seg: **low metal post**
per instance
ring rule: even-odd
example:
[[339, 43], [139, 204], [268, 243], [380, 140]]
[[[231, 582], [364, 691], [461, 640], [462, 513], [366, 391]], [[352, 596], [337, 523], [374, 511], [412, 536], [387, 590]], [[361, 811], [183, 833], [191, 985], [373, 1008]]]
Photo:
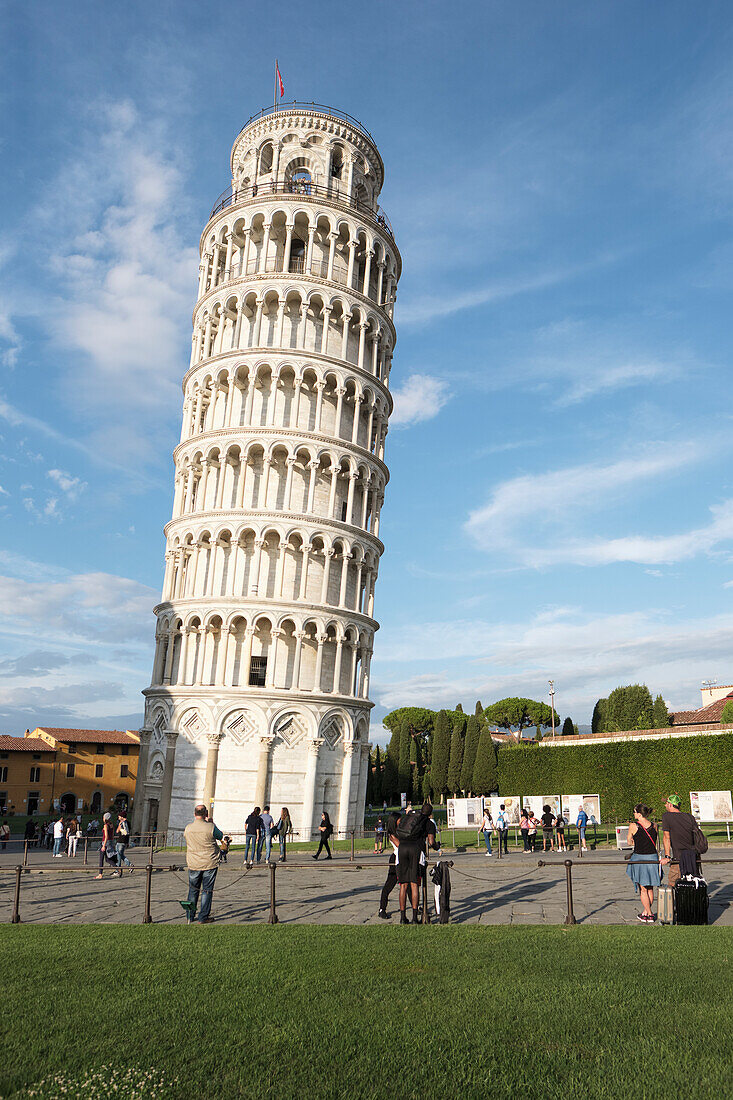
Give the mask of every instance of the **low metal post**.
[[421, 924], [430, 924], [431, 920], [428, 908], [428, 895], [427, 897], [428, 885], [429, 840], [426, 840], [424, 849], [426, 861], [423, 868], [422, 883], [423, 890], [422, 905], [422, 915]]
[[28, 862], [28, 840], [26, 839], [24, 843], [24, 850], [23, 867], [27, 866]]
[[567, 912], [565, 920], [565, 925], [573, 925], [577, 923], [574, 915], [573, 908], [572, 881], [572, 860], [565, 860], [567, 896]]
[[270, 909], [267, 923], [272, 924], [278, 923], [278, 917], [276, 911], [276, 890], [275, 879], [277, 866], [275, 862], [269, 862], [270, 874]]
[[350, 861], [354, 863], [355, 857], [355, 831], [353, 828], [351, 831], [351, 848]]
[[146, 868], [145, 904], [143, 920], [143, 923], [152, 923], [151, 908], [151, 883], [153, 868], [152, 863], [149, 863]]
[[582, 840], [580, 830], [578, 827], [578, 857], [582, 859], [583, 857], [583, 851]]
[[498, 844], [498, 859], [500, 860], [503, 858], [502, 853], [502, 834], [501, 830], [497, 830]]
[[455, 828], [453, 828], [452, 831], [452, 845], [455, 850], [456, 845], [455, 832]]
[[152, 865], [154, 861], [155, 847], [155, 833], [150, 838], [150, 864]]
[[88, 844], [89, 842], [88, 837], [84, 837], [84, 854], [83, 865], [87, 867], [88, 861]]
[[22, 922], [19, 913], [19, 907], [21, 884], [21, 878], [23, 871], [23, 866], [19, 864], [16, 868], [16, 878], [14, 896], [13, 912], [12, 914], [11, 923], [16, 924]]

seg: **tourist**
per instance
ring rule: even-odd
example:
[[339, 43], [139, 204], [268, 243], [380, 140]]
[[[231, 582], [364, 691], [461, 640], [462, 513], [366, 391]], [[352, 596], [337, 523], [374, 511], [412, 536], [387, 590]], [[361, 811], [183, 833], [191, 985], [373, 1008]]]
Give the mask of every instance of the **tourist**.
[[530, 810], [528, 820], [528, 840], [529, 850], [532, 854], [536, 849], [536, 838], [538, 827], [540, 827], [540, 821], [537, 819], [532, 810]]
[[508, 854], [508, 846], [509, 816], [506, 811], [505, 804], [500, 804], [500, 811], [497, 817], [496, 824], [498, 835], [498, 841], [499, 851]]
[[119, 877], [120, 872], [117, 868], [117, 858], [115, 848], [112, 824], [112, 816], [110, 812], [105, 812], [103, 820], [103, 824], [102, 837], [99, 854], [99, 872], [95, 878], [98, 879], [103, 879], [103, 871], [105, 860], [116, 868], [112, 873], [112, 877]]
[[28, 843], [28, 846], [36, 846], [38, 842], [38, 839], [36, 831], [36, 826], [32, 819], [29, 818], [26, 822], [24, 832], [24, 841]]
[[555, 823], [557, 846], [557, 850], [560, 852], [567, 852], [565, 837], [565, 827], [567, 823], [562, 810], [560, 810]]
[[629, 826], [626, 843], [633, 844], [633, 852], [629, 859], [626, 872], [631, 879], [640, 895], [643, 911], [636, 916], [641, 923], [654, 923], [654, 916], [652, 910], [655, 886], [659, 887], [661, 880], [661, 870], [659, 856], [657, 850], [657, 830], [651, 820], [652, 809], [640, 802], [633, 808], [633, 819]]
[[62, 813], [57, 820], [53, 822], [52, 828], [53, 834], [53, 858], [62, 858], [63, 856], [61, 849], [63, 845], [65, 829], [65, 821]]
[[265, 861], [269, 863], [271, 855], [272, 836], [272, 832], [274, 821], [270, 813], [270, 806], [266, 805], [261, 814], [262, 827], [257, 844], [257, 863], [261, 861], [263, 844], [265, 848]]
[[487, 806], [484, 810], [480, 829], [483, 833], [486, 849], [486, 857], [492, 856], [491, 841], [491, 835], [494, 828], [493, 818]]
[[69, 821], [66, 831], [67, 853], [67, 858], [75, 858], [79, 833], [79, 827], [76, 818], [72, 817]]
[[196, 919], [196, 910], [200, 893], [201, 897], [201, 906], [198, 918], [198, 924], [212, 923], [214, 919], [210, 914], [214, 888], [219, 862], [219, 848], [216, 841], [223, 841], [224, 835], [214, 822], [208, 819], [207, 806], [200, 804], [194, 808], [194, 821], [188, 824], [184, 831], [186, 846], [186, 860], [189, 873], [189, 891], [186, 905], [187, 923], [192, 924]]
[[381, 853], [384, 849], [384, 836], [385, 832], [383, 818], [379, 816], [375, 824], [375, 838], [374, 853]]
[[256, 856], [257, 844], [263, 828], [260, 807], [255, 806], [253, 811], [247, 818], [245, 822], [245, 866], [249, 868], [253, 866]]
[[576, 826], [578, 830], [579, 838], [579, 844], [582, 849], [587, 851], [586, 838], [586, 830], [588, 819], [587, 813], [581, 803], [576, 820]]
[[550, 805], [544, 805], [541, 819], [543, 835], [543, 852], [554, 851], [554, 829], [556, 821], [555, 815], [552, 812]]
[[322, 849], [325, 848], [327, 854], [326, 859], [330, 860], [332, 857], [328, 841], [334, 831], [328, 813], [324, 810], [322, 812], [321, 821], [319, 827], [320, 839], [319, 846], [316, 853], [312, 858], [317, 861]]
[[398, 843], [397, 862], [397, 876], [400, 887], [399, 903], [400, 913], [400, 924], [408, 924], [406, 913], [407, 894], [409, 885], [413, 915], [413, 923], [419, 923], [419, 885], [423, 874], [422, 869], [426, 864], [424, 847], [427, 840], [433, 848], [438, 849], [435, 826], [431, 821], [433, 806], [426, 801], [419, 812], [412, 811], [403, 815], [397, 825], [396, 834]]
[[51, 849], [55, 836], [55, 829], [54, 827], [55, 823], [50, 819], [45, 828], [45, 841], [47, 850]]
[[287, 807], [283, 807], [276, 826], [280, 850], [279, 861], [286, 862], [286, 847], [288, 835], [293, 832], [292, 821]]
[[126, 851], [130, 841], [130, 829], [126, 810], [119, 810], [117, 825], [115, 832], [115, 844], [118, 867], [121, 876], [123, 863], [130, 868], [130, 873], [133, 873], [134, 867], [126, 855]]
[[0, 847], [2, 851], [6, 850], [7, 843], [10, 838], [10, 830], [7, 819], [3, 819], [2, 823], [0, 826]]
[[679, 878], [688, 875], [699, 876], [698, 856], [695, 846], [695, 819], [692, 814], [681, 811], [681, 797], [677, 794], [672, 794], [667, 799], [661, 822], [663, 834], [664, 856], [661, 863], [669, 863], [668, 886], [674, 887]]
[[529, 843], [529, 811], [526, 809], [522, 809], [520, 820], [520, 830], [523, 842], [523, 851], [525, 854], [531, 851]]
[[402, 810], [397, 810], [391, 814], [387, 822], [386, 831], [387, 839], [393, 850], [389, 857], [387, 877], [381, 891], [378, 915], [379, 919], [388, 919], [387, 906], [389, 896], [397, 883], [397, 864], [399, 840], [397, 836], [397, 826], [402, 815]]

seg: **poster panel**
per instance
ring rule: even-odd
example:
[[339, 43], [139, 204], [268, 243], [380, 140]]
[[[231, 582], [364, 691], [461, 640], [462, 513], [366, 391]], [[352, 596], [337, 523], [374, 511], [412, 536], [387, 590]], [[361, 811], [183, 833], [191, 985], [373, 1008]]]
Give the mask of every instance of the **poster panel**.
[[539, 819], [543, 815], [545, 805], [549, 805], [552, 813], [556, 816], [559, 814], [561, 799], [559, 795], [526, 795], [522, 797], [522, 806], [528, 809], [531, 809], [535, 817]]
[[702, 791], [700, 792], [690, 792], [691, 811], [698, 821], [707, 823], [722, 822], [733, 822], [733, 807], [730, 791]]
[[505, 806], [505, 813], [509, 820], [510, 825], [518, 825], [520, 820], [521, 802], [519, 796], [500, 796], [492, 796], [484, 801], [489, 802], [491, 815], [495, 823], [501, 811], [500, 808], [502, 804]]
[[584, 808], [587, 815], [589, 824], [601, 824], [600, 801], [600, 796], [596, 794], [569, 795], [563, 794], [562, 800], [563, 813], [571, 825], [575, 825], [580, 807]]
[[615, 827], [616, 839], [616, 845], [618, 850], [629, 849], [633, 849], [633, 844], [628, 844], [628, 825], [618, 825]]
[[481, 823], [483, 812], [483, 800], [480, 796], [473, 798], [459, 798], [447, 800], [447, 824], [449, 828], [469, 828], [478, 829]]

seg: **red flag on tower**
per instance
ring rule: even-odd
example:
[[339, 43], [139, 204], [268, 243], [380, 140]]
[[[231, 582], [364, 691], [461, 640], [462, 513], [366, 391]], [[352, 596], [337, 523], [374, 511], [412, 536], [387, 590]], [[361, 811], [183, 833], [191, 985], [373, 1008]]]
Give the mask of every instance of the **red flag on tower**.
[[278, 63], [276, 59], [276, 76], [279, 89], [279, 94], [282, 99], [284, 92], [284, 87], [281, 74], [279, 68]]

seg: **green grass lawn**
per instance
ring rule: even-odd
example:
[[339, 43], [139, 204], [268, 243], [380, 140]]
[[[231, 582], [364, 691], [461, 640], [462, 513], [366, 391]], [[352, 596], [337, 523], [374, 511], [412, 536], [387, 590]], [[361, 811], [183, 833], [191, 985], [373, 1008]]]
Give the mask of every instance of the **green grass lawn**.
[[[117, 1097], [292, 1098], [396, 1097], [504, 1100], [517, 1095], [542, 1100], [653, 1100], [686, 1094], [718, 1100], [733, 1093], [733, 1040], [731, 1036], [733, 929], [380, 927], [44, 927], [0, 927], [0, 975], [5, 1019], [0, 1064], [0, 1097], [50, 1096]], [[105, 1085], [79, 1086], [85, 1074], [96, 1071]], [[65, 1085], [37, 1085], [60, 1073]]]

